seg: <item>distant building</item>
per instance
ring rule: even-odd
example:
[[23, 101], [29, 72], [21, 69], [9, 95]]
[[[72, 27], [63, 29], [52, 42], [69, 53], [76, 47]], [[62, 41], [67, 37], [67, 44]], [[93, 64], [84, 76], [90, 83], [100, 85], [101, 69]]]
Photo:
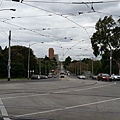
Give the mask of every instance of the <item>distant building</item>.
[[54, 56], [57, 62], [58, 64], [59, 62], [59, 58], [58, 54], [55, 54]]
[[52, 59], [54, 58], [54, 49], [53, 48], [49, 48], [49, 58]]

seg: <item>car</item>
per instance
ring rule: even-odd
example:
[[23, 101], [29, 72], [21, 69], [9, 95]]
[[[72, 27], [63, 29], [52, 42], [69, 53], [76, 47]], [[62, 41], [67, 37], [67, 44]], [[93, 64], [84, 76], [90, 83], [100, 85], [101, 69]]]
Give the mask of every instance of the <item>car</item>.
[[46, 75], [41, 75], [40, 78], [43, 79], [47, 79], [49, 77]]
[[115, 81], [119, 81], [120, 79], [120, 75], [118, 75], [112, 74], [111, 77], [111, 79]]
[[98, 76], [94, 75], [93, 74], [92, 79], [96, 79], [95, 80], [98, 78], [96, 77]]
[[64, 72], [60, 72], [60, 78], [64, 78], [65, 77], [65, 73]]
[[77, 77], [80, 79], [86, 79], [85, 75], [78, 75]]
[[52, 78], [53, 77], [50, 73], [50, 75], [48, 75], [48, 78]]
[[35, 75], [34, 73], [31, 77], [31, 79], [40, 79], [40, 75]]
[[97, 77], [98, 81], [101, 81], [99, 80], [104, 81], [112, 81], [112, 80], [109, 74], [105, 73], [99, 73]]

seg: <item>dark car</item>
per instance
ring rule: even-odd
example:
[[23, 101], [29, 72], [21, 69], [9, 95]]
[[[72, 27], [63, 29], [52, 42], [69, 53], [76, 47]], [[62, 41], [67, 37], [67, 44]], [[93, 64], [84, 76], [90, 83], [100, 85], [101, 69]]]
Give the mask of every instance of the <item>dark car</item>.
[[97, 77], [98, 81], [101, 81], [99, 80], [104, 81], [111, 81], [112, 80], [109, 74], [105, 73], [99, 73]]

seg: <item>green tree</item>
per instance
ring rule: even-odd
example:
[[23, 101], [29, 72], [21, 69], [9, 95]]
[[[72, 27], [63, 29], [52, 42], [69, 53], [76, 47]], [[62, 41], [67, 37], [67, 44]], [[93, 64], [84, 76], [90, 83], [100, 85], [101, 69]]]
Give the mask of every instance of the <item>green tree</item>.
[[1, 78], [5, 78], [7, 75], [7, 60], [4, 53], [5, 53], [6, 49], [7, 50], [5, 46], [5, 49], [2, 49], [2, 47], [0, 47], [0, 76]]
[[[29, 48], [22, 46], [11, 46], [11, 77], [15, 77], [13, 78], [19, 77], [17, 78], [23, 77], [27, 77], [28, 69], [28, 58]], [[2, 50], [2, 54], [0, 55], [2, 55], [0, 59], [0, 61], [3, 61], [3, 63], [1, 62], [3, 66], [0, 68], [4, 67], [5, 75], [4, 77], [7, 77], [7, 72], [8, 56], [8, 48], [4, 48], [6, 49]], [[30, 70], [35, 70], [36, 73], [37, 60], [35, 59], [37, 59], [33, 53], [32, 49], [30, 49]]]
[[63, 64], [65, 69], [66, 69], [66, 67], [71, 63], [71, 59], [72, 60], [70, 56], [68, 56], [65, 60]]
[[[94, 55], [96, 56], [101, 55], [103, 60], [102, 61], [104, 67], [103, 68], [105, 67], [104, 65], [106, 60], [107, 63], [107, 60], [110, 58], [107, 56], [110, 56], [110, 51], [114, 51], [114, 50], [118, 52], [118, 49], [120, 49], [120, 29], [119, 24], [120, 26], [120, 21], [119, 19], [116, 23], [113, 19], [112, 16], [105, 16], [104, 19], [99, 19], [98, 22], [97, 22], [95, 27], [96, 31], [91, 38], [91, 41]], [[120, 58], [115, 58], [116, 61], [119, 68], [120, 70]], [[109, 66], [108, 64], [108, 67], [106, 63], [106, 69], [108, 72]]]

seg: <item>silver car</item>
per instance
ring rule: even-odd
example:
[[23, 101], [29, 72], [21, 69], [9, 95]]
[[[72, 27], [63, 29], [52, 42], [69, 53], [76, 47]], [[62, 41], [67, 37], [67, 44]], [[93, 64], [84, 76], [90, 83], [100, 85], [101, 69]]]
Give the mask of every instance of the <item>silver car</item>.
[[116, 81], [120, 80], [120, 75], [118, 75], [112, 74], [111, 77], [112, 80]]

